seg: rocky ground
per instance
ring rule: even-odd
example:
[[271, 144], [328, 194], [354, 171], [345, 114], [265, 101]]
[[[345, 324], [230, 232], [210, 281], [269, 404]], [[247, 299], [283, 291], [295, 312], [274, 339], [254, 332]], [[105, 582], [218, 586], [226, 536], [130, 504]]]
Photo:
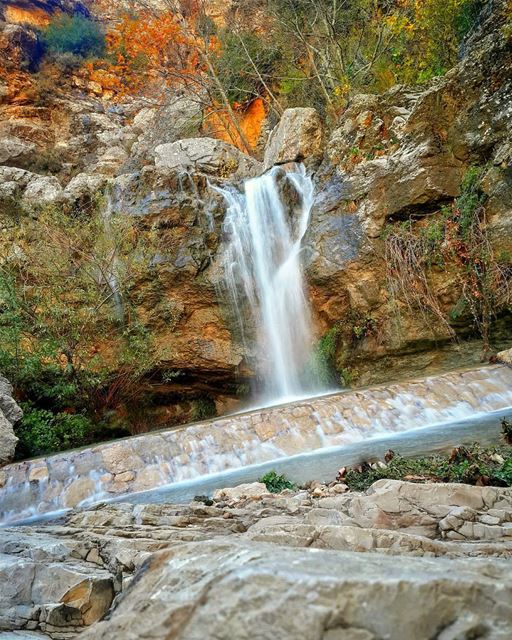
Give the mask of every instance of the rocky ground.
[[512, 492], [509, 488], [481, 487], [453, 484], [417, 484], [394, 480], [379, 480], [366, 493], [348, 492], [345, 484], [313, 485], [308, 489], [271, 494], [259, 483], [216, 492], [214, 499], [183, 505], [105, 505], [73, 513], [60, 521], [0, 530], [0, 630], [1, 640], [20, 638], [71, 638], [80, 632], [84, 640], [244, 638], [306, 640], [408, 640], [507, 639], [512, 625]]

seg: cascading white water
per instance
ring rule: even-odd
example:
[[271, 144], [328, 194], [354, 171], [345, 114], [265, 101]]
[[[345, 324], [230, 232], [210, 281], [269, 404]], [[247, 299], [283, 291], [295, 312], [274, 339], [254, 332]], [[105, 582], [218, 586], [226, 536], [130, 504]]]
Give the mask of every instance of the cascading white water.
[[[275, 168], [260, 177], [245, 181], [243, 194], [234, 189], [219, 189], [228, 204], [224, 227], [228, 242], [224, 257], [225, 283], [245, 341], [250, 327], [254, 327], [257, 349], [258, 371], [261, 377], [265, 405], [305, 396], [316, 390], [306, 371], [312, 355], [312, 340], [310, 311], [304, 290], [304, 281], [301, 265], [301, 244], [307, 229], [314, 195], [314, 185], [302, 165], [283, 176], [283, 169]], [[281, 186], [285, 180], [295, 193], [297, 204], [292, 210], [283, 203]]]

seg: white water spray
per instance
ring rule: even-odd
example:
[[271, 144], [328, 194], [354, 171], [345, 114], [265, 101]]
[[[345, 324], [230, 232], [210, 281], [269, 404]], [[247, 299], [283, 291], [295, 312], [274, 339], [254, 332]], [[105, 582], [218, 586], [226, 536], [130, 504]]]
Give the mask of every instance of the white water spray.
[[[270, 404], [303, 397], [317, 390], [307, 373], [312, 353], [312, 340], [310, 311], [304, 291], [304, 281], [301, 265], [301, 244], [307, 229], [314, 195], [313, 182], [301, 165], [284, 176], [283, 169], [275, 168], [262, 176], [246, 181], [243, 194], [234, 189], [219, 189], [228, 205], [223, 229], [229, 239], [224, 258], [225, 283], [245, 342], [251, 327], [254, 327], [258, 353], [258, 371], [262, 379], [264, 403]], [[291, 189], [297, 204], [290, 209], [283, 203], [282, 188]]]

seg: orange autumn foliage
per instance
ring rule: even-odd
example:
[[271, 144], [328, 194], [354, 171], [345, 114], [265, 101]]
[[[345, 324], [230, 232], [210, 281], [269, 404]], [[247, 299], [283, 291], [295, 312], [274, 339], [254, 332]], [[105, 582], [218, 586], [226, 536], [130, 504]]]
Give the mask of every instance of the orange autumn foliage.
[[[260, 137], [262, 126], [266, 116], [265, 104], [262, 98], [256, 98], [245, 108], [240, 105], [234, 105], [235, 114], [238, 118], [238, 123], [247, 141], [253, 150], [256, 150]], [[217, 138], [233, 144], [244, 151], [244, 146], [237, 131], [227, 115], [222, 111], [217, 110], [208, 115], [205, 120], [208, 131]]]
[[106, 34], [107, 52], [107, 61], [96, 61], [87, 65], [87, 69], [90, 79], [100, 83], [105, 88], [113, 91], [119, 96], [137, 93], [146, 88], [149, 82], [163, 79], [165, 84], [170, 85], [186, 82], [187, 76], [191, 77], [199, 71], [197, 48], [200, 44], [195, 37], [184, 33], [177, 19], [170, 12], [162, 13], [157, 16], [149, 12], [141, 12], [136, 16], [124, 15], [120, 22]]
[[[136, 15], [127, 14], [106, 34], [107, 54], [106, 59], [86, 63], [85, 69], [88, 79], [97, 83], [115, 99], [121, 99], [127, 95], [152, 92], [153, 98], [165, 88], [196, 92], [203, 97], [204, 75], [208, 73], [206, 57], [215, 58], [221, 52], [219, 39], [211, 35], [207, 41], [197, 34], [193, 10], [195, 5], [191, 4], [185, 27], [171, 11], [157, 14], [144, 10]], [[248, 105], [233, 105], [233, 113], [228, 113], [228, 109], [218, 104], [212, 105], [210, 112], [206, 117], [206, 128], [209, 134], [235, 145], [245, 151], [249, 147], [254, 150], [257, 146], [263, 121], [266, 114], [263, 99], [256, 99]]]

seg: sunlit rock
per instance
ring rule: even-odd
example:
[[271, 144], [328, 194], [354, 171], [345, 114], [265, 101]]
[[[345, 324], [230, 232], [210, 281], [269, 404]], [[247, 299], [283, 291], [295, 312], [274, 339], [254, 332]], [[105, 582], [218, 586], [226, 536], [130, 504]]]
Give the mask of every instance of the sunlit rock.
[[323, 124], [317, 111], [312, 108], [290, 108], [284, 112], [278, 125], [271, 133], [265, 150], [264, 161], [265, 167], [268, 168], [275, 164], [283, 164], [291, 162], [304, 162], [308, 163], [320, 160], [323, 155]]

